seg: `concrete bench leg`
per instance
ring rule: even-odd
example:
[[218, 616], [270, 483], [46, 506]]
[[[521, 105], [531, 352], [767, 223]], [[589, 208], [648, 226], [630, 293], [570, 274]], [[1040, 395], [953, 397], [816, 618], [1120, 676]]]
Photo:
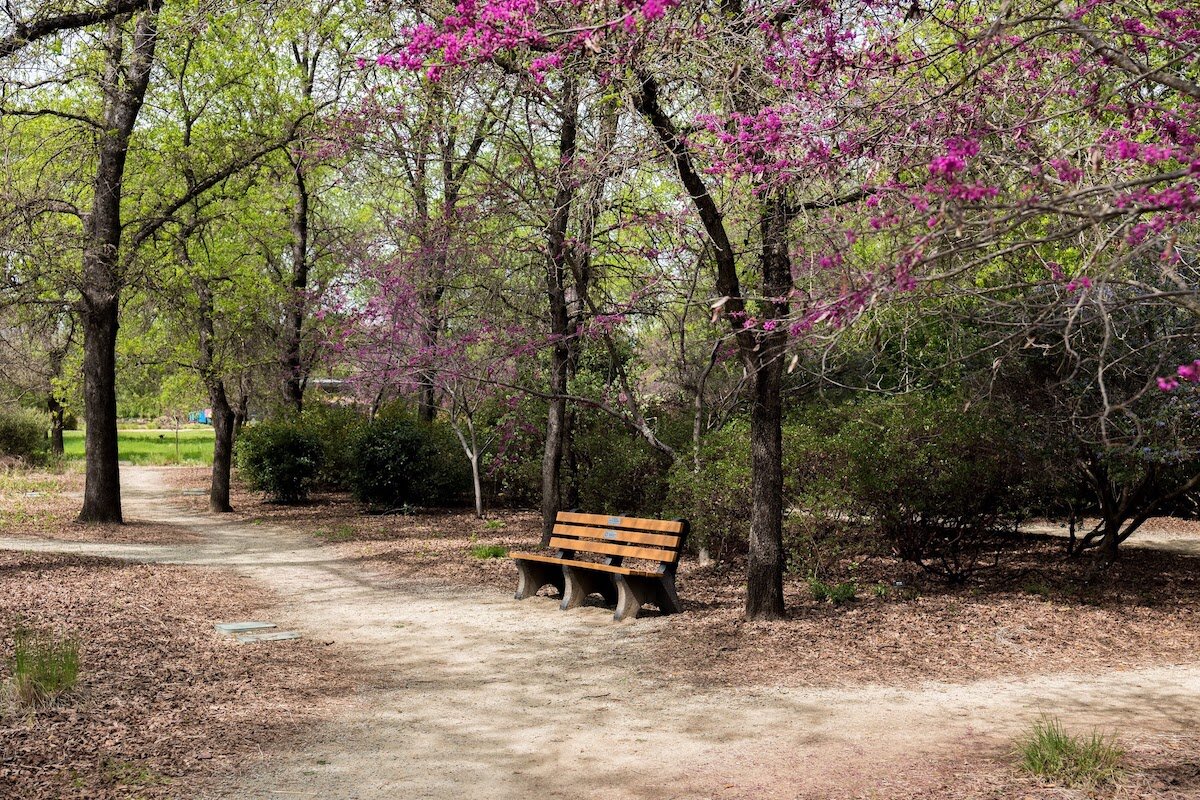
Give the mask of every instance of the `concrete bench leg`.
[[516, 560], [519, 573], [518, 586], [515, 595], [515, 599], [522, 600], [535, 595], [544, 586], [553, 584], [563, 595], [565, 583], [562, 568], [558, 565], [543, 562]]
[[639, 616], [643, 605], [654, 602], [664, 614], [678, 613], [682, 610], [672, 577], [665, 575], [660, 578], [644, 578], [635, 576], [613, 575], [618, 592], [617, 604], [614, 614], [614, 620], [618, 621]]
[[589, 594], [601, 594], [609, 604], [617, 601], [617, 591], [608, 575], [597, 571], [576, 568], [564, 565], [563, 570], [565, 581], [565, 587], [560, 608], [565, 611], [580, 606]]

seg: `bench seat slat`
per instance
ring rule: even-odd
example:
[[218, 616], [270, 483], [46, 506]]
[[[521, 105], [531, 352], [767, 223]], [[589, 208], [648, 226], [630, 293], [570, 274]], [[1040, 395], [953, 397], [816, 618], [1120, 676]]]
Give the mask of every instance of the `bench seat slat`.
[[552, 537], [548, 546], [552, 548], [602, 554], [670, 563], [677, 561], [679, 551], [613, 544], [599, 540], [575, 539]]
[[683, 522], [675, 520], [661, 520], [642, 518], [609, 516], [571, 512], [559, 512], [556, 519], [559, 522], [610, 528], [630, 528], [638, 530], [676, 534], [682, 533]]
[[681, 537], [656, 533], [645, 533], [620, 529], [587, 527], [565, 524], [556, 524], [553, 529], [554, 535], [560, 535], [593, 539], [601, 539], [617, 543], [628, 543], [654, 545], [661, 547], [678, 549]]
[[618, 566], [614, 566], [580, 560], [564, 559], [550, 556], [521, 552], [509, 554], [515, 560], [526, 560], [561, 564], [617, 574], [647, 577], [661, 577], [660, 573], [647, 570], [642, 570]]

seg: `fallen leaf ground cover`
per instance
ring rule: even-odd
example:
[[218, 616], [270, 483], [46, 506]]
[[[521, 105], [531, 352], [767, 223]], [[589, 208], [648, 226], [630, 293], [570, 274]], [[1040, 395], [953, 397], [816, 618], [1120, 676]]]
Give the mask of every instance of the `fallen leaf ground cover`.
[[[963, 586], [949, 587], [862, 540], [828, 565], [827, 581], [854, 582], [857, 599], [837, 606], [814, 599], [805, 575], [790, 574], [784, 583], [790, 618], [775, 622], [746, 622], [742, 617], [745, 566], [737, 561], [702, 565], [690, 556], [681, 563], [678, 584], [686, 613], [671, 621], [671, 636], [663, 636], [654, 651], [664, 668], [679, 679], [719, 685], [764, 684], [826, 686], [878, 683], [905, 685], [926, 681], [965, 682], [990, 678], [1061, 672], [1080, 672], [1192, 663], [1200, 649], [1200, 557], [1129, 547], [1114, 568], [1092, 576], [1090, 559], [1064, 559], [1061, 539], [1042, 535], [1023, 535], [999, 567], [983, 571]], [[508, 558], [476, 558], [472, 549], [493, 545], [509, 549], [537, 547], [541, 523], [534, 512], [498, 510], [479, 521], [467, 510], [432, 509], [409, 515], [368, 516], [345, 494], [318, 494], [305, 506], [283, 506], [264, 502], [258, 494], [237, 488], [233, 499], [238, 515], [250, 523], [284, 524], [325, 541], [340, 556], [386, 576], [490, 588], [508, 595], [516, 586], [516, 570]], [[184, 489], [204, 485], [204, 472], [172, 469], [167, 477], [181, 492], [179, 502], [202, 508], [206, 500], [181, 494]]]
[[[839, 606], [816, 601], [802, 575], [786, 580], [790, 619], [769, 624], [741, 621], [744, 565], [683, 562], [679, 582], [687, 613], [663, 622], [648, 655], [673, 682], [725, 685], [851, 686], [864, 683], [904, 686], [1067, 672], [1084, 674], [1147, 666], [1194, 663], [1200, 636], [1200, 558], [1131, 547], [1113, 570], [1091, 576], [1088, 563], [1061, 558], [1062, 541], [1046, 536], [1024, 536], [1002, 567], [981, 573], [963, 587], [947, 587], [860, 541], [828, 564], [826, 580], [854, 582], [857, 599]], [[96, 704], [86, 719], [79, 709], [21, 724], [47, 724], [46, 732], [5, 719], [0, 745], [0, 776], [55, 775], [67, 782], [33, 784], [33, 797], [195, 796], [185, 790], [245, 761], [247, 748], [281, 737], [322, 701], [318, 684], [332, 682], [338, 670], [288, 651], [233, 649], [234, 658], [295, 656], [297, 663], [225, 662], [230, 643], [186, 622], [219, 602], [251, 609], [269, 599], [205, 581], [228, 580], [188, 568], [141, 567], [186, 572], [185, 584], [127, 591], [130, 574], [114, 574], [106, 587], [85, 584], [58, 615], [42, 613], [43, 625], [67, 627], [86, 597], [147, 597], [145, 608], [116, 627], [127, 632], [111, 642], [112, 684], [120, 687], [124, 673], [142, 672], [123, 701], [103, 701], [89, 683], [80, 697]], [[311, 504], [292, 507], [271, 504], [238, 486], [232, 519], [263, 527], [264, 536], [275, 526], [306, 532], [329, 548], [330, 555], [387, 578], [476, 587], [509, 595], [515, 584], [515, 571], [507, 558], [476, 558], [472, 550], [533, 546], [541, 528], [533, 512], [498, 511], [481, 521], [465, 510], [425, 510], [410, 516], [368, 516], [345, 495], [317, 494]], [[1200, 733], [1130, 728], [1110, 731], [1127, 754], [1119, 783], [1087, 791], [1050, 785], [1016, 770], [1014, 754], [992, 747], [946, 753], [945, 759], [895, 766], [885, 783], [837, 797], [957, 799], [1200, 798]], [[176, 645], [151, 647], [128, 631], [152, 604], [151, 596], [184, 598], [172, 605], [191, 651], [186, 669], [168, 655]], [[207, 470], [164, 470], [179, 505], [203, 512], [207, 498], [190, 493], [206, 486]], [[182, 687], [169, 693], [161, 725], [135, 720], [132, 709], [157, 703], [134, 687], [173, 679]], [[161, 651], [174, 666], [155, 672], [138, 655], [127, 665], [119, 657]], [[56, 590], [35, 570], [15, 584], [52, 597]], [[23, 557], [44, 560], [46, 573], [65, 574], [57, 556]], [[553, 602], [540, 598], [545, 615], [558, 615]], [[798, 798], [829, 797], [796, 787]], [[0, 598], [8, 570], [0, 561]], [[95, 616], [112, 617], [113, 609], [101, 606]], [[223, 692], [230, 685], [239, 686], [232, 701]], [[132, 569], [100, 561], [104, 569]], [[17, 599], [14, 607], [39, 606]]]
[[1113, 733], [1114, 740], [1124, 751], [1120, 773], [1116, 781], [1098, 786], [1071, 788], [1053, 784], [1025, 773], [1010, 765], [1013, 759], [1010, 753], [979, 753], [928, 763], [899, 771], [888, 781], [856, 796], [856, 800], [874, 800], [878, 798], [905, 798], [909, 800], [1194, 800], [1200, 796], [1200, 734], [1191, 734], [1128, 731]]
[[55, 471], [33, 470], [0, 470], [0, 536], [36, 537], [58, 541], [161, 544], [179, 544], [198, 541], [200, 537], [181, 528], [154, 524], [130, 518], [124, 525], [82, 525], [75, 522], [81, 506], [84, 486], [84, 475], [78, 468], [69, 464]]
[[213, 631], [212, 623], [250, 617], [271, 605], [272, 597], [244, 579], [213, 569], [129, 563], [77, 556], [0, 552], [0, 659], [5, 665], [1, 678], [7, 682], [15, 629], [26, 628], [77, 641], [82, 661], [78, 688], [48, 708], [29, 710], [6, 696], [0, 706], [0, 796], [36, 800], [55, 798], [197, 798], [207, 779], [240, 768], [259, 746], [281, 739], [314, 714], [342, 682], [328, 679], [339, 671], [321, 645], [303, 639], [269, 646], [242, 645]]

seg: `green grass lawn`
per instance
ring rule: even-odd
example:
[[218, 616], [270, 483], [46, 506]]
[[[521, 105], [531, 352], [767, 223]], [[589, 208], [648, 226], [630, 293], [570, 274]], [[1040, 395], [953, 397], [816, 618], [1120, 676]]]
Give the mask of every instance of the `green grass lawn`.
[[[174, 464], [211, 465], [214, 442], [214, 431], [210, 428], [181, 429], [178, 434], [178, 455], [176, 448], [176, 432], [172, 430], [121, 430], [118, 434], [119, 457], [121, 461], [141, 465], [163, 465]], [[66, 431], [64, 435], [65, 457], [69, 460], [82, 460], [84, 456], [84, 433], [80, 431]]]

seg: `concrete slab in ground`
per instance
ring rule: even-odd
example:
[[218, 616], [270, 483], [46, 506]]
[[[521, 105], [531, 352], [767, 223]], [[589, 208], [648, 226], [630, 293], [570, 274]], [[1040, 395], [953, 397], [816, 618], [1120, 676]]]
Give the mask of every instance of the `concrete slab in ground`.
[[301, 638], [301, 633], [294, 631], [272, 631], [274, 632], [254, 633], [245, 633], [236, 635], [236, 639], [241, 643], [250, 643], [288, 640]]
[[267, 622], [257, 621], [236, 621], [238, 622], [221, 623], [215, 624], [214, 627], [217, 631], [228, 634], [233, 634], [258, 630], [276, 628], [276, 624]]

